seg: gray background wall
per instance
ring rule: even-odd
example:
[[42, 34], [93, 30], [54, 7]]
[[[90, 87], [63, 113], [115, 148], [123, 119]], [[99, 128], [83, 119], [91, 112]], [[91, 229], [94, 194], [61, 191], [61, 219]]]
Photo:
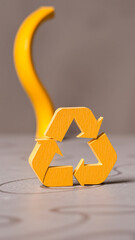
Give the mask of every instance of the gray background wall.
[[55, 7], [56, 11], [56, 17], [52, 20], [42, 24], [36, 34], [34, 40], [33, 51], [34, 63], [39, 76], [51, 96], [56, 108], [63, 106], [86, 106], [91, 108], [96, 117], [104, 116], [103, 128], [105, 132], [112, 133], [135, 133], [135, 36], [135, 0], [43, 0], [0, 0], [0, 133], [26, 133], [35, 132], [35, 118], [33, 110], [30, 103], [17, 78], [14, 68], [12, 56], [13, 43], [16, 32], [24, 18], [40, 6], [51, 5]]

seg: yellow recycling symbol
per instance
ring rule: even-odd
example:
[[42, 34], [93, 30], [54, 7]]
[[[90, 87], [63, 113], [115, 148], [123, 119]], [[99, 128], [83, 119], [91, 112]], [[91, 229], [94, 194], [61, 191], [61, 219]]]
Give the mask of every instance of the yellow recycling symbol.
[[[91, 110], [85, 107], [77, 107], [73, 108], [60, 108], [56, 110], [46, 131], [45, 132], [45, 137], [41, 139], [36, 139], [37, 142], [29, 158], [29, 162], [32, 168], [41, 182], [46, 186], [52, 187], [61, 186], [73, 186], [73, 174], [75, 177], [81, 185], [90, 184], [99, 184], [105, 181], [110, 172], [114, 165], [117, 159], [117, 156], [115, 151], [106, 134], [104, 132], [98, 136], [98, 133], [103, 119], [101, 116], [97, 121]], [[73, 120], [74, 120], [82, 132], [76, 137], [83, 138], [92, 138], [93, 140], [89, 141], [88, 144], [96, 157], [99, 163], [93, 164], [84, 164], [84, 159], [81, 159], [74, 171], [72, 166], [61, 166], [49, 167], [50, 164], [53, 158], [56, 153], [62, 156], [62, 154], [57, 144], [57, 141], [62, 141]]]

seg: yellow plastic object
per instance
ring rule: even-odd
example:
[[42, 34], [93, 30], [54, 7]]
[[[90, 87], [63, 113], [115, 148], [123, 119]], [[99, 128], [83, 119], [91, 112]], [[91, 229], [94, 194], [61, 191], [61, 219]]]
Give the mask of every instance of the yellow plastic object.
[[66, 108], [60, 108], [56, 110], [45, 132], [45, 136], [52, 138], [58, 141], [62, 141], [73, 120], [75, 120], [76, 124], [77, 124], [81, 131], [81, 133], [76, 137], [83, 138], [96, 138], [98, 134], [99, 130], [103, 120], [103, 117], [100, 117], [97, 121], [90, 109], [85, 107], [68, 107]]
[[74, 175], [78, 181], [82, 186], [86, 184], [99, 184], [105, 181], [105, 180], [109, 174], [117, 160], [117, 155], [115, 151], [106, 134], [104, 133], [102, 133], [98, 138], [88, 142], [88, 144], [96, 157], [97, 157], [98, 161], [98, 163], [96, 164], [85, 164], [84, 166], [84, 159], [81, 159], [79, 163], [74, 171]]
[[101, 134], [95, 139], [89, 142], [88, 143], [99, 162], [96, 164], [92, 164], [84, 165], [84, 161], [82, 158], [77, 166], [74, 172], [72, 166], [68, 166], [48, 167], [56, 152], [61, 155], [62, 155], [55, 141], [61, 141], [64, 137], [74, 118], [82, 133], [78, 136], [83, 138], [85, 136], [91, 138], [91, 136], [96, 137], [102, 122], [103, 118], [101, 117], [97, 121], [90, 109], [83, 107], [79, 108], [61, 108], [56, 110], [52, 119], [46, 131], [45, 135], [46, 135], [43, 139], [39, 140], [32, 152], [29, 159], [29, 163], [35, 172], [42, 183], [46, 186], [52, 187], [57, 186], [73, 186], [73, 174], [81, 185], [90, 184], [98, 184], [103, 182], [107, 177], [114, 165], [116, 161], [117, 157], [116, 153], [105, 133]]
[[16, 36], [14, 44], [14, 60], [16, 71], [20, 80], [20, 81], [28, 95], [33, 105], [35, 111], [37, 123], [37, 127], [36, 136], [37, 138], [42, 137], [43, 137], [45, 131], [53, 115], [54, 110], [53, 105], [49, 96], [47, 92], [44, 88], [39, 79], [34, 68], [32, 60], [31, 51], [32, 42], [34, 34], [36, 30], [39, 25], [43, 20], [47, 20], [53, 17], [54, 15], [54, 8], [52, 7], [41, 7], [26, 18], [20, 27]]

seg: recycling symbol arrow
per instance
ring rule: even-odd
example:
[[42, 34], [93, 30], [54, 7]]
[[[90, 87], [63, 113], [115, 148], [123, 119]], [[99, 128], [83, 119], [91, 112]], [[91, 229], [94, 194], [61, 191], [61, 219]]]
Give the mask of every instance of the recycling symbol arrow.
[[[32, 168], [41, 182], [46, 186], [54, 187], [59, 186], [73, 186], [73, 174], [75, 177], [81, 185], [90, 184], [99, 184], [105, 181], [107, 177], [112, 169], [117, 159], [117, 156], [115, 151], [106, 134], [104, 132], [98, 136], [98, 133], [103, 119], [101, 116], [97, 121], [91, 110], [85, 107], [77, 107], [73, 108], [60, 108], [56, 110], [48, 127], [45, 133], [45, 137], [41, 139], [36, 139], [37, 142], [29, 158], [29, 162]], [[62, 156], [62, 154], [57, 144], [57, 141], [62, 141], [73, 120], [74, 120], [82, 132], [76, 137], [83, 138], [93, 138], [93, 140], [89, 141], [88, 144], [96, 157], [99, 163], [93, 164], [84, 164], [84, 159], [81, 159], [74, 171], [72, 166], [63, 166], [49, 167], [50, 164], [53, 158], [56, 153]]]

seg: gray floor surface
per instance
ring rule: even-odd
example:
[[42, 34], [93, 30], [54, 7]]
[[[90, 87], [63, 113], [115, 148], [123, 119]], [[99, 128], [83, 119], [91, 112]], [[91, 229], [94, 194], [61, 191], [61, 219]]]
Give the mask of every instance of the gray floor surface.
[[[37, 178], [28, 163], [28, 158], [35, 144], [32, 135], [4, 135], [0, 137], [0, 239], [5, 240], [15, 240], [56, 239], [62, 240], [71, 239], [71, 240], [100, 239], [110, 240], [115, 239], [135, 239], [135, 136], [130, 135], [116, 136], [108, 136], [117, 153], [117, 162], [113, 169], [104, 183], [100, 185], [82, 187], [74, 180], [74, 187], [52, 188], [47, 188], [42, 185]], [[85, 159], [85, 163], [92, 163], [97, 161], [87, 144], [88, 139], [67, 138], [63, 142], [58, 144], [64, 156], [63, 157], [55, 156], [52, 165], [73, 165], [74, 168], [82, 157]]]

